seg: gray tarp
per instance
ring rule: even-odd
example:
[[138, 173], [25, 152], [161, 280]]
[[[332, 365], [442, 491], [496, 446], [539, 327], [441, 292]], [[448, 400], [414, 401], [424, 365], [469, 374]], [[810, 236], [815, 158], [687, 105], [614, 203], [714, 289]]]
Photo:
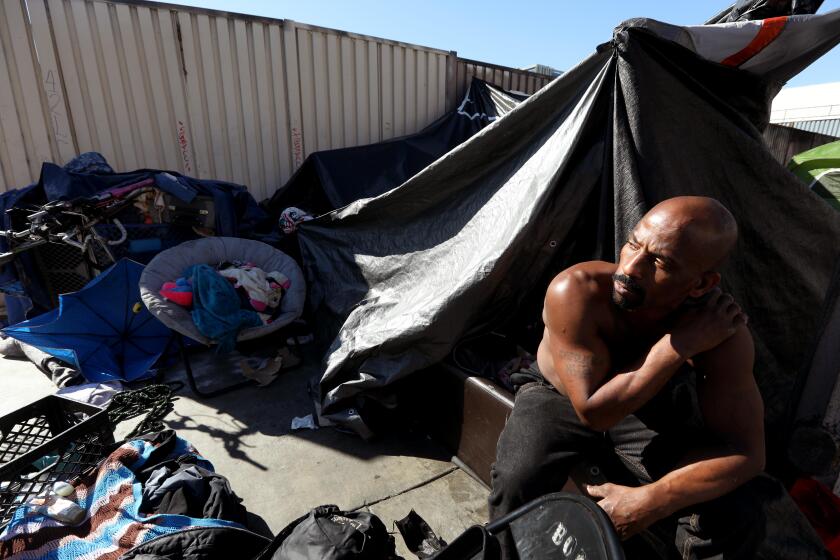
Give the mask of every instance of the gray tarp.
[[357, 412], [361, 397], [444, 358], [463, 335], [490, 327], [511, 316], [529, 294], [545, 292], [544, 275], [552, 266], [573, 264], [569, 248], [572, 241], [586, 240], [591, 249], [574, 259], [614, 259], [628, 232], [647, 209], [665, 198], [688, 193], [719, 198], [737, 217], [742, 235], [724, 277], [724, 285], [749, 312], [757, 349], [756, 375], [765, 399], [768, 423], [784, 423], [820, 328], [822, 308], [831, 289], [840, 250], [840, 215], [802, 186], [765, 148], [760, 131], [768, 122], [769, 102], [784, 82], [840, 41], [840, 10], [820, 16], [793, 16], [774, 40], [754, 48], [762, 21], [710, 26], [676, 27], [649, 20], [630, 20], [617, 28], [612, 41], [511, 112], [395, 189], [373, 199], [364, 199], [304, 225], [299, 236], [320, 320], [332, 322], [334, 340], [325, 358], [319, 398], [325, 416], [365, 432]]

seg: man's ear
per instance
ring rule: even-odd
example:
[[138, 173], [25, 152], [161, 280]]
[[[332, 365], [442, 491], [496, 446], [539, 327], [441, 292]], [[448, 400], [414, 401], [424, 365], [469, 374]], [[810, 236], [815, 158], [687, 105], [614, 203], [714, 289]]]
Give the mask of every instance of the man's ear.
[[705, 295], [719, 285], [721, 278], [721, 273], [714, 271], [708, 271], [703, 273], [701, 277], [697, 280], [696, 284], [689, 293], [688, 296], [692, 298], [699, 298]]

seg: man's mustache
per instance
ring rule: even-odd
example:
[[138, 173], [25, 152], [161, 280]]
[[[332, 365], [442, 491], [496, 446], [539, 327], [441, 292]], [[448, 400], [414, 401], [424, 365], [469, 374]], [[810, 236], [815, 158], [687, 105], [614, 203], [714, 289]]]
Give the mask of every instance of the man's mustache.
[[621, 285], [629, 292], [642, 296], [645, 294], [644, 288], [636, 281], [632, 278], [623, 274], [617, 273], [613, 275], [613, 280]]

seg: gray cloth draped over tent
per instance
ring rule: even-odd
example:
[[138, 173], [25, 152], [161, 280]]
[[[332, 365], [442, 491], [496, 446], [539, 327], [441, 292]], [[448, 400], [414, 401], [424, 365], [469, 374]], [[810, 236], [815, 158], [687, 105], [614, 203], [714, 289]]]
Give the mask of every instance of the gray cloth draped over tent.
[[724, 285], [748, 312], [757, 350], [756, 376], [765, 401], [768, 426], [784, 427], [821, 327], [823, 305], [838, 292], [837, 265], [840, 254], [840, 215], [776, 162], [763, 143], [761, 132], [768, 122], [770, 103], [782, 84], [840, 41], [840, 10], [817, 16], [791, 16], [771, 30], [776, 40], [755, 42], [766, 30], [764, 21], [681, 28], [647, 19], [628, 20], [615, 30], [613, 40], [510, 112], [397, 188], [375, 198], [360, 200], [304, 225], [299, 232], [302, 252], [313, 285], [312, 300], [323, 321], [332, 321], [334, 339], [325, 357], [319, 395], [322, 414], [363, 434], [367, 429], [357, 409], [367, 395], [444, 358], [462, 336], [505, 322], [530, 294], [545, 292], [544, 274], [552, 267], [590, 259], [614, 260], [629, 231], [647, 210], [666, 197], [691, 194], [716, 197], [732, 211], [740, 224], [740, 240], [724, 273]]

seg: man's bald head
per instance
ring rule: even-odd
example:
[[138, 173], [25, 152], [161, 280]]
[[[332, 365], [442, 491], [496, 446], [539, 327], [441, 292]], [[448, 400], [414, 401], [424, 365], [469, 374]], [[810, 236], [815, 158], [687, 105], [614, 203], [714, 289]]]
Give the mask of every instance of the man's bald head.
[[693, 263], [701, 271], [718, 269], [726, 259], [737, 241], [738, 233], [737, 223], [731, 213], [718, 201], [712, 198], [697, 196], [681, 196], [668, 199], [658, 204], [645, 215], [641, 220], [665, 232], [672, 231], [684, 253], [683, 260], [687, 263]]
[[707, 197], [683, 196], [665, 200], [649, 211], [634, 228], [622, 249], [614, 278], [613, 301], [621, 308], [630, 310], [646, 306], [650, 308], [673, 309], [687, 298], [699, 298], [716, 287], [722, 278], [718, 271], [737, 241], [738, 232], [736, 223], [730, 212], [716, 200]]

